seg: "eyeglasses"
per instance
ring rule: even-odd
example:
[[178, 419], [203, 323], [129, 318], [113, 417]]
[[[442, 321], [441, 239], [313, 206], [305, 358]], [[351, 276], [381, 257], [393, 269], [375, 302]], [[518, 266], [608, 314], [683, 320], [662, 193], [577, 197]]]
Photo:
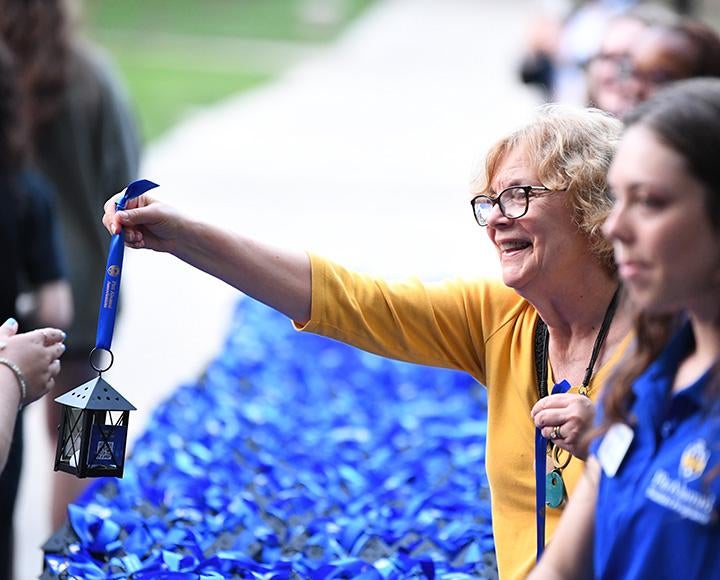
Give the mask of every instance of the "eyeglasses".
[[482, 194], [475, 197], [470, 201], [475, 219], [481, 227], [487, 226], [489, 216], [494, 206], [498, 205], [503, 216], [510, 219], [516, 219], [524, 216], [528, 211], [530, 195], [538, 195], [533, 192], [544, 192], [551, 191], [548, 187], [541, 186], [522, 185], [524, 186], [511, 186], [501, 191], [497, 196], [493, 197]]
[[611, 66], [621, 78], [625, 78], [629, 76], [632, 68], [632, 62], [630, 57], [626, 54], [618, 53], [619, 54], [607, 53], [598, 53], [585, 62], [584, 67], [587, 70], [598, 65], [606, 67]]
[[645, 70], [637, 68], [633, 68], [628, 71], [628, 78], [631, 78], [647, 86], [659, 88], [671, 82], [683, 79], [683, 75], [677, 72], [667, 71], [659, 69], [655, 69]]

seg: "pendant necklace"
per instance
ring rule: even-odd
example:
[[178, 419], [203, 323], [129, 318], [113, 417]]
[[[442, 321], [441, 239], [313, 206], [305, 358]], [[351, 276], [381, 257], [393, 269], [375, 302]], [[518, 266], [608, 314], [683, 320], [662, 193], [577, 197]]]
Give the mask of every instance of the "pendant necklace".
[[[567, 499], [566, 487], [562, 475], [563, 471], [571, 461], [572, 456], [568, 451], [566, 459], [561, 457], [564, 450], [555, 445], [553, 441], [549, 441], [547, 453], [552, 461], [553, 468], [546, 476], [546, 505], [554, 508], [561, 507]], [[594, 372], [594, 368], [607, 335], [618, 305], [620, 290], [618, 285], [607, 308], [600, 328], [594, 343], [590, 358], [581, 385], [578, 390], [579, 395], [588, 396], [589, 392], [589, 385]], [[536, 372], [538, 383], [538, 391], [541, 398], [548, 395], [547, 386], [549, 331], [543, 320], [538, 318], [535, 335]], [[567, 381], [561, 381], [568, 386]]]

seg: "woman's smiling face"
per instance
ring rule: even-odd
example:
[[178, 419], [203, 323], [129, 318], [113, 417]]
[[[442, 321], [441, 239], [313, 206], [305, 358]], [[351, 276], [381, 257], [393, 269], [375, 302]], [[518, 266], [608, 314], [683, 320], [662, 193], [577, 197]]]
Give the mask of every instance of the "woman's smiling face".
[[653, 131], [640, 124], [629, 128], [622, 141], [609, 171], [609, 181], [616, 199], [614, 208], [604, 226], [604, 232], [613, 243], [619, 274], [635, 303], [644, 310], [657, 313], [674, 311], [681, 308], [702, 308], [706, 301], [717, 303], [720, 286], [720, 235], [712, 226], [708, 216], [703, 185], [689, 173], [683, 157], [660, 141]]
[[[515, 219], [505, 218], [496, 204], [488, 219], [487, 232], [499, 255], [504, 283], [526, 297], [528, 292], [554, 292], [555, 284], [591, 257], [587, 238], [579, 231], [573, 219], [574, 212], [567, 201], [566, 192], [549, 191], [531, 195], [527, 212], [523, 217]], [[542, 185], [535, 169], [529, 162], [522, 146], [515, 146], [506, 153], [500, 162], [491, 181], [492, 190], [489, 195], [494, 196], [507, 187], [515, 185]]]

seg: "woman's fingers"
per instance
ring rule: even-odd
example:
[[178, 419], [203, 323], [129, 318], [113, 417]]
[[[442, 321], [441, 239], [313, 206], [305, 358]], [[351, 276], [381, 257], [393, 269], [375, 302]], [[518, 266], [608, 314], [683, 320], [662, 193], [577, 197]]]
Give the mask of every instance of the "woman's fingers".
[[54, 377], [58, 375], [61, 369], [61, 364], [60, 360], [56, 358], [56, 359], [51, 362], [48, 368], [50, 373], [51, 377]]
[[53, 359], [59, 359], [64, 353], [66, 349], [66, 345], [63, 343], [57, 343], [57, 344], [51, 346], [52, 349], [51, 354]]
[[565, 439], [565, 434], [562, 430], [563, 426], [564, 425], [561, 424], [550, 427], [546, 427], [541, 430], [542, 435], [547, 439], [553, 440], [553, 441]]
[[13, 318], [8, 318], [0, 327], [0, 341], [3, 338], [8, 338], [15, 335], [18, 329], [18, 325], [17, 321]]
[[122, 197], [123, 193], [122, 192], [115, 195], [106, 201], [104, 205], [104, 214], [102, 220], [102, 222], [111, 234], [116, 234], [119, 230], [119, 224], [117, 223], [116, 212], [116, 204]]
[[102, 221], [107, 230], [113, 235], [118, 233], [124, 228], [130, 228], [137, 225], [134, 220], [141, 219], [141, 214], [137, 214], [132, 210], [150, 205], [155, 202], [152, 198], [146, 194], [134, 199], [128, 201], [125, 210], [118, 211], [116, 203], [123, 197], [124, 192], [120, 192], [106, 201], [104, 205], [104, 213]]
[[543, 398], [534, 405], [531, 414], [536, 426], [541, 429], [542, 436], [554, 442], [559, 447], [583, 458], [587, 452], [586, 447], [585, 434], [592, 425], [594, 417], [594, 405], [587, 397], [574, 394], [561, 394]]
[[52, 346], [62, 342], [66, 339], [66, 334], [62, 331], [58, 329], [52, 328], [44, 328], [32, 331], [39, 338], [41, 343], [45, 346]]

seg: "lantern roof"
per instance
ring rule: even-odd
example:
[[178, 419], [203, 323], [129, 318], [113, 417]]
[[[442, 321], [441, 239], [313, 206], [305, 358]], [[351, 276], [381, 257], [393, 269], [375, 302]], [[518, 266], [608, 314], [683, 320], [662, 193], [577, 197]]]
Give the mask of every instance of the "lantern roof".
[[106, 381], [100, 375], [97, 378], [85, 383], [66, 393], [56, 398], [55, 401], [61, 404], [72, 407], [82, 409], [115, 411], [134, 410], [137, 409], [118, 392]]

